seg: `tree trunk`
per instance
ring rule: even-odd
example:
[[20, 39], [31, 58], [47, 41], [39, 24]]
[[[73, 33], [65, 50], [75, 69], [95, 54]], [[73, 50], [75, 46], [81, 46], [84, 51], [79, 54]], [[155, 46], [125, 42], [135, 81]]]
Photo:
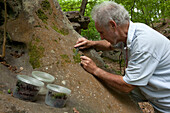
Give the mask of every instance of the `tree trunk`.
[[[1, 75], [0, 84], [0, 103], [0, 112], [17, 112], [40, 113], [62, 113], [66, 112], [71, 113], [74, 107], [81, 113], [112, 113], [116, 112], [129, 113], [136, 113], [140, 112], [140, 111], [136, 104], [132, 102], [128, 95], [120, 94], [110, 89], [92, 75], [86, 72], [79, 64], [79, 57], [75, 55], [75, 50], [73, 47], [77, 40], [77, 39], [81, 37], [73, 28], [68, 20], [61, 10], [60, 6], [56, 0], [8, 0], [8, 7], [14, 14], [8, 13], [9, 17], [7, 27], [7, 32], [11, 38], [7, 44], [8, 48], [7, 49], [6, 60], [8, 64], [16, 67], [16, 70], [11, 70], [4, 65], [0, 64]], [[16, 82], [16, 75], [21, 74], [32, 76], [31, 74], [33, 70], [37, 70], [46, 72], [54, 76], [56, 79], [53, 84], [64, 86], [68, 88], [72, 91], [68, 101], [67, 102], [65, 108], [53, 108], [45, 105], [45, 96], [39, 96], [36, 102], [26, 102], [22, 100], [17, 99], [6, 93], [8, 89], [14, 89]], [[98, 54], [93, 50], [89, 50], [87, 51], [83, 51], [83, 54], [89, 56], [96, 62], [98, 66], [104, 68], [104, 65]], [[2, 30], [4, 25], [0, 26], [0, 31], [4, 31]], [[82, 51], [77, 54], [81, 55]], [[0, 33], [0, 37], [2, 36]]]
[[84, 16], [85, 11], [88, 0], [82, 0], [82, 3], [80, 9], [80, 14]]

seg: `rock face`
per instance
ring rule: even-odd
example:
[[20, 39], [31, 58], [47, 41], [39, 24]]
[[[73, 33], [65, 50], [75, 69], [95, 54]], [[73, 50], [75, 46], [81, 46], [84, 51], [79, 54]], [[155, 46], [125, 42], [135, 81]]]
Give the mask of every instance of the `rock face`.
[[[114, 91], [107, 87], [104, 83], [85, 71], [79, 64], [79, 58], [75, 54], [75, 50], [73, 47], [77, 39], [81, 37], [73, 28], [67, 18], [63, 14], [59, 5], [57, 1], [53, 0], [23, 0], [18, 1], [8, 0], [8, 7], [14, 12], [13, 17], [12, 18], [8, 12], [7, 35], [8, 33], [7, 40], [5, 61], [1, 61], [0, 68], [1, 73], [0, 86], [0, 112], [29, 113], [55, 113], [62, 113], [66, 112], [71, 113], [74, 106], [80, 113], [136, 113], [141, 112], [136, 104], [132, 102], [128, 95], [120, 94]], [[9, 94], [7, 94], [7, 90], [9, 89], [13, 90], [16, 83], [16, 74], [22, 74], [30, 76], [33, 70], [37, 70], [46, 72], [53, 75], [56, 79], [54, 83], [58, 85], [64, 86], [72, 90], [71, 95], [65, 107], [63, 108], [53, 108], [46, 105], [44, 101], [44, 96], [39, 96], [36, 102], [27, 102], [13, 97]], [[84, 51], [83, 54], [88, 56], [95, 60], [97, 64], [101, 67], [103, 67], [103, 63], [100, 59], [96, 59], [97, 55], [94, 50], [89, 51]], [[3, 37], [3, 24], [0, 27], [0, 37], [1, 41]], [[81, 54], [83, 53], [79, 53], [78, 56]]]

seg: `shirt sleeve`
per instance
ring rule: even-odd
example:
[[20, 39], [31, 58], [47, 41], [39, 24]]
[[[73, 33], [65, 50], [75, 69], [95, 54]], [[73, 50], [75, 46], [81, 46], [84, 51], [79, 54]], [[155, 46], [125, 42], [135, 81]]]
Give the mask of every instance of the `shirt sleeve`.
[[131, 56], [128, 63], [128, 67], [126, 68], [126, 72], [124, 77], [123, 78], [123, 79], [126, 83], [139, 86], [143, 86], [147, 85], [147, 84], [149, 80], [153, 74], [158, 64], [158, 60], [152, 56], [153, 55], [148, 52], [142, 52], [138, 51], [131, 55]]

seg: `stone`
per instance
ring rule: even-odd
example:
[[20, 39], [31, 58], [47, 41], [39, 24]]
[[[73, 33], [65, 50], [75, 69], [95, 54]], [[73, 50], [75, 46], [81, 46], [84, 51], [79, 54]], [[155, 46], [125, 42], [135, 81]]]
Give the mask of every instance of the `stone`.
[[[73, 58], [74, 54], [74, 45], [77, 39], [81, 37], [73, 28], [67, 18], [63, 13], [59, 5], [56, 0], [28, 0], [23, 0], [21, 4], [20, 10], [18, 10], [18, 16], [14, 19], [8, 21], [7, 26], [7, 32], [11, 38], [7, 42], [7, 44], [5, 60], [8, 65], [0, 64], [1, 79], [0, 80], [0, 112], [14, 112], [37, 113], [41, 113], [45, 112], [50, 113], [54, 113], [73, 112], [73, 108], [75, 108], [81, 113], [112, 113], [117, 112], [136, 113], [140, 112], [139, 108], [130, 98], [127, 94], [121, 94], [111, 89], [107, 86], [100, 80], [96, 78], [92, 75], [86, 72], [79, 64], [80, 63], [75, 63]], [[64, 86], [72, 90], [71, 95], [64, 108], [54, 108], [46, 105], [44, 101], [45, 101], [45, 96], [38, 96], [37, 101], [33, 102], [28, 102], [15, 98], [8, 94], [7, 95], [7, 90], [9, 89], [13, 90], [16, 84], [16, 76], [19, 74], [23, 74], [28, 76], [32, 76], [31, 74], [33, 70], [43, 71], [53, 75], [56, 79], [53, 84], [59, 85], [63, 85], [61, 81], [66, 80], [68, 82]], [[94, 49], [80, 52], [78, 54], [83, 54], [88, 56], [93, 59], [97, 64], [99, 66], [104, 68], [102, 59], [100, 59]], [[42, 1], [44, 1], [49, 5], [50, 3], [50, 8], [45, 10], [42, 5]], [[16, 51], [19, 53], [25, 52], [19, 57], [15, 57], [10, 54]], [[0, 39], [2, 39], [3, 33], [3, 25], [0, 25]], [[10, 0], [9, 5], [13, 5], [17, 1]], [[41, 19], [38, 14], [37, 15], [38, 10], [41, 10]], [[8, 69], [10, 66], [15, 68], [15, 70]], [[18, 71], [21, 66], [25, 70]], [[55, 50], [55, 53], [51, 52], [51, 50]], [[2, 48], [0, 48], [0, 53], [2, 52]], [[44, 20], [45, 16], [49, 17]]]

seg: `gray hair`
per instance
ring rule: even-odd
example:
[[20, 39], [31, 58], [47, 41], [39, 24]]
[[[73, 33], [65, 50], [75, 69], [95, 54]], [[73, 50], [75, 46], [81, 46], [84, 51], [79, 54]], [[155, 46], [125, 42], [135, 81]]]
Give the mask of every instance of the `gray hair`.
[[101, 4], [94, 6], [94, 7], [91, 13], [92, 17], [92, 18], [96, 23], [97, 21], [99, 25], [104, 25], [105, 27], [108, 26], [108, 22], [111, 20], [116, 21], [114, 22], [118, 25], [125, 24], [129, 21], [129, 14], [128, 12], [123, 6], [112, 1], [104, 1], [106, 2], [102, 2]]

